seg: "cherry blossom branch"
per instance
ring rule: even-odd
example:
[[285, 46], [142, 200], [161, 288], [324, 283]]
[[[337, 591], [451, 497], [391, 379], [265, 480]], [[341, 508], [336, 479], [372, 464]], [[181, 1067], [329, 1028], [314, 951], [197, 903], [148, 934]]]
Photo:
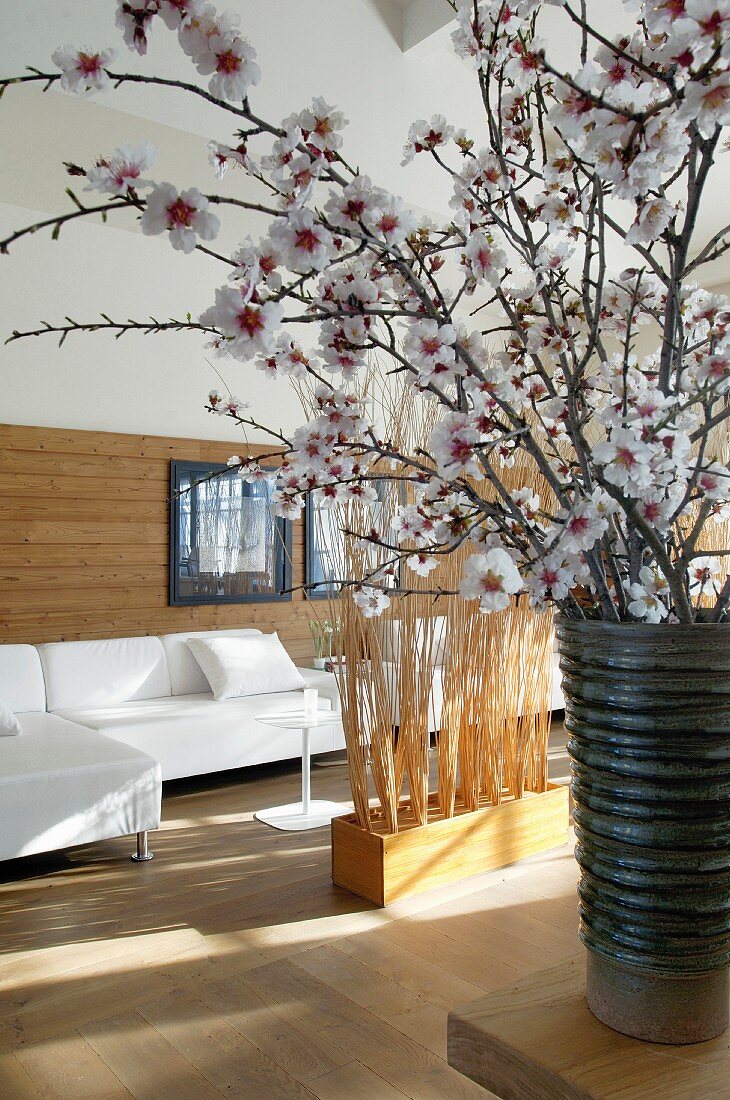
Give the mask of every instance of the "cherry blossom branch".
[[74, 197], [77, 209], [66, 214], [46, 219], [16, 231], [8, 237], [0, 241], [0, 254], [7, 254], [9, 246], [25, 236], [32, 235], [40, 230], [53, 226], [52, 239], [57, 240], [60, 233], [61, 226], [70, 221], [95, 214], [101, 213], [105, 222], [107, 212], [122, 209], [127, 209], [131, 207], [138, 209], [144, 209], [143, 201], [133, 198], [110, 201], [90, 207], [85, 207]]
[[730, 404], [726, 404], [724, 408], [709, 418], [697, 429], [690, 435], [690, 439], [693, 443], [709, 435], [712, 430], [730, 417]]
[[52, 325], [45, 321], [39, 329], [23, 331], [14, 330], [4, 343], [8, 344], [20, 339], [55, 334], [60, 334], [59, 347], [63, 344], [69, 334], [77, 332], [113, 331], [117, 340], [127, 332], [136, 331], [148, 334], [169, 331], [198, 331], [219, 335], [216, 329], [193, 321], [188, 317], [185, 321], [173, 319], [163, 322], [151, 318], [149, 322], [141, 322], [130, 319], [125, 322], [115, 322], [105, 314], [101, 314], [102, 322], [76, 322], [67, 317], [67, 325]]
[[662, 541], [657, 533], [638, 512], [636, 503], [624, 496], [616, 486], [602, 478], [602, 487], [620, 506], [631, 523], [641, 534], [652, 551], [669, 586], [677, 616], [682, 622], [689, 623], [693, 621], [692, 609], [683, 586], [681, 574], [673, 565]]
[[716, 623], [720, 623], [728, 610], [730, 606], [730, 574], [726, 580], [719, 594], [712, 617], [712, 621]]
[[697, 255], [685, 268], [683, 273], [685, 277], [690, 274], [698, 267], [704, 264], [715, 260], [724, 254], [730, 247], [730, 240], [726, 240], [720, 245], [723, 238], [730, 236], [730, 225], [727, 225], [713, 235]]
[[[203, 99], [217, 107], [249, 121], [254, 121], [248, 110], [237, 106], [215, 96], [211, 93], [197, 85], [181, 80], [168, 79], [144, 74], [116, 73], [106, 69], [107, 74], [117, 87], [124, 83], [137, 83], [179, 88]], [[29, 67], [31, 75], [0, 79], [0, 96], [6, 88], [16, 85], [44, 82], [44, 93], [55, 83], [60, 81], [63, 74], [60, 72], [48, 73]], [[267, 131], [280, 134], [280, 130], [275, 130], [268, 125], [264, 124]]]

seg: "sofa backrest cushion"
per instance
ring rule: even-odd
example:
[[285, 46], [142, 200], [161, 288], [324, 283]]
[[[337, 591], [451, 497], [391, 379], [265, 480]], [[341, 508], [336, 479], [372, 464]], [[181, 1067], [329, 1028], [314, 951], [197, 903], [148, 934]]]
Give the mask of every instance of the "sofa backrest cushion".
[[[415, 643], [420, 656], [425, 656], [427, 661], [436, 667], [445, 664], [447, 627], [445, 615], [434, 618], [431, 629], [425, 627], [422, 619], [417, 622]], [[382, 620], [381, 651], [383, 660], [396, 663], [400, 662], [402, 638], [401, 624], [399, 620]]]
[[101, 706], [130, 701], [171, 696], [171, 689], [164, 649], [159, 637], [136, 637], [101, 640], [46, 643], [38, 647], [46, 684], [48, 711], [88, 706]]
[[33, 645], [21, 644], [0, 645], [0, 697], [11, 710], [16, 713], [46, 711], [46, 695], [43, 672], [37, 649]]
[[161, 640], [167, 658], [172, 696], [206, 693], [210, 692], [210, 685], [187, 644], [188, 639], [206, 639], [224, 637], [241, 637], [251, 635], [261, 635], [261, 631], [254, 628], [234, 628], [228, 629], [196, 632], [190, 631], [164, 635]]

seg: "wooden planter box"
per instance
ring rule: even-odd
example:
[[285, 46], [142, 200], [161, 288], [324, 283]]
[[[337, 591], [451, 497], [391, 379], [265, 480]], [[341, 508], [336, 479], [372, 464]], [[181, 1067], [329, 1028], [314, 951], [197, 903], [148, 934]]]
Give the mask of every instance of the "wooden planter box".
[[357, 824], [354, 814], [332, 819], [332, 878], [334, 883], [381, 906], [459, 880], [510, 864], [530, 855], [564, 844], [568, 838], [569, 811], [567, 786], [550, 785], [544, 793], [526, 792], [522, 799], [507, 799], [498, 806], [490, 805], [472, 812], [457, 809], [455, 818], [442, 819], [432, 795], [433, 819], [423, 826], [416, 826], [407, 803], [401, 812], [404, 823], [397, 834], [386, 833], [384, 823], [376, 820], [370, 833]]

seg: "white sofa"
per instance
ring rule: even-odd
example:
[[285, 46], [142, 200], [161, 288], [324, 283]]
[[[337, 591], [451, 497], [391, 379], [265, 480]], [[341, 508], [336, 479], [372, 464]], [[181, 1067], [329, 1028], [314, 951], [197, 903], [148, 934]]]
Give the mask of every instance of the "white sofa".
[[[168, 636], [0, 646], [0, 697], [17, 714], [24, 733], [16, 737], [0, 737], [0, 860], [137, 832], [140, 858], [146, 855], [146, 831], [159, 826], [161, 781], [300, 756], [302, 743], [297, 731], [274, 728], [256, 720], [263, 715], [302, 709], [301, 691], [266, 694], [216, 702], [185, 640], [192, 637], [240, 636], [261, 631], [237, 630], [176, 633]], [[307, 685], [319, 689], [321, 706], [339, 713], [339, 696], [334, 675], [300, 668]], [[311, 732], [313, 754], [345, 747], [341, 724], [336, 720]]]

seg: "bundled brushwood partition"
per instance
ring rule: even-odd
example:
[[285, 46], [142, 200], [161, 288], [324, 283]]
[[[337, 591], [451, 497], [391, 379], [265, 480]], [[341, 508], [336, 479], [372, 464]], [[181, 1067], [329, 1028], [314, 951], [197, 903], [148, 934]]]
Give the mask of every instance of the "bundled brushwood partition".
[[[388, 531], [397, 505], [416, 499], [417, 484], [390, 479], [385, 463], [376, 502], [349, 501], [337, 503], [326, 527], [343, 533], [332, 553], [338, 578], [348, 583], [325, 604], [327, 617], [339, 619], [338, 652], [334, 667], [340, 688], [354, 814], [333, 823], [333, 876], [335, 881], [382, 904], [438, 882], [503, 864], [567, 839], [567, 790], [549, 788], [547, 773], [547, 746], [551, 720], [553, 629], [551, 613], [534, 613], [525, 597], [490, 615], [481, 614], [478, 602], [455, 596], [469, 546], [460, 546], [425, 577], [408, 569], [408, 576], [396, 577], [389, 607], [379, 616], [367, 617], [354, 598], [357, 581], [366, 580], [388, 555], [385, 549], [368, 540], [371, 530]], [[413, 389], [383, 379], [373, 370], [366, 383], [373, 404], [382, 412], [384, 437], [396, 441], [393, 449], [415, 453], [430, 424], [414, 420]], [[536, 483], [535, 472], [520, 466], [506, 472], [516, 487]]]
[[[340, 601], [342, 655], [334, 667], [340, 686], [352, 789], [358, 825], [368, 830], [375, 821], [385, 820], [389, 832], [397, 832], [405, 819], [422, 826], [435, 816], [453, 817], [458, 809], [473, 810], [547, 788], [547, 744], [551, 719], [553, 630], [550, 614], [535, 615], [524, 600], [488, 617], [480, 614], [477, 607], [456, 597], [395, 596], [386, 617], [367, 620], [346, 590]], [[433, 747], [436, 760], [435, 790], [431, 786], [429, 750]], [[377, 798], [377, 806], [369, 805], [368, 768]]]
[[566, 841], [568, 821], [567, 788], [550, 786], [547, 775], [547, 749], [551, 715], [553, 626], [550, 614], [536, 615], [523, 600], [487, 617], [457, 596], [395, 596], [385, 619], [366, 619], [347, 590], [341, 598], [341, 657], [335, 666], [341, 693], [354, 814], [333, 822], [333, 881], [382, 905], [441, 883], [503, 865]]

